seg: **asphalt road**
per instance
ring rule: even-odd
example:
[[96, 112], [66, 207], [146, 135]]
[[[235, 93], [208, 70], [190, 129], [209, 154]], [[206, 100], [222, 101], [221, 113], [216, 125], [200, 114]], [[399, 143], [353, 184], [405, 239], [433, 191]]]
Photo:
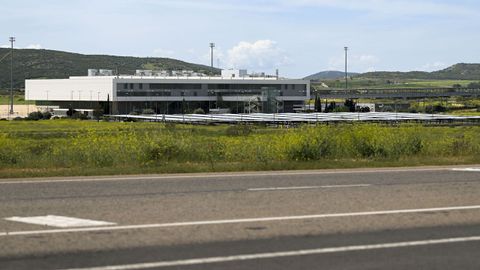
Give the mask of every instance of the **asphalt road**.
[[480, 171], [479, 166], [438, 168], [371, 169], [351, 170], [239, 173], [176, 175], [159, 175], [30, 179], [0, 179], [0, 269], [289, 269], [480, 269]]

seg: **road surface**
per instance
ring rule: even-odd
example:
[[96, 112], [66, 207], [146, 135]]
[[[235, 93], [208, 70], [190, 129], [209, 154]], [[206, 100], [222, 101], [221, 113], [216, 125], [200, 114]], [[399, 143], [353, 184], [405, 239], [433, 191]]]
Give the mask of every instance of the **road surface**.
[[0, 179], [0, 269], [86, 269], [90, 270], [125, 269], [480, 269], [480, 170], [478, 165], [448, 167], [272, 172], [94, 177], [27, 179]]

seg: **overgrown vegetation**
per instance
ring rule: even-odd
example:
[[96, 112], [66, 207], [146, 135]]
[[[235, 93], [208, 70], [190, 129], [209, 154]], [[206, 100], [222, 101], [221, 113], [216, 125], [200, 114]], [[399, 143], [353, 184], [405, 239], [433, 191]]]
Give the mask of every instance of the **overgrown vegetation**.
[[152, 123], [135, 123], [81, 122], [73, 120], [0, 122], [0, 177], [38, 176], [45, 175], [75, 175], [217, 171], [332, 168], [374, 166], [391, 166], [462, 163], [474, 163], [480, 161], [480, 127], [426, 127], [408, 124], [395, 126], [371, 124], [352, 124], [309, 126], [294, 128], [268, 128], [257, 126], [194, 126]]

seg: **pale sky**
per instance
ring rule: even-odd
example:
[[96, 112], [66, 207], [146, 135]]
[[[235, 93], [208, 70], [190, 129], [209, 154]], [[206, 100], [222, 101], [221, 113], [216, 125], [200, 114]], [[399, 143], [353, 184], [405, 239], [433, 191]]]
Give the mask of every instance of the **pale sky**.
[[349, 46], [349, 69], [354, 72], [379, 71], [438, 70], [459, 62], [480, 63], [480, 1], [474, 0], [245, 0], [83, 0], [18, 0], [12, 1], [0, 0], [0, 46], [8, 46], [8, 37], [14, 35], [17, 39], [16, 48], [51, 49], [90, 54], [166, 57], [202, 64], [209, 65], [209, 42], [216, 42], [215, 65], [221, 68], [244, 68], [250, 71], [273, 73], [277, 67], [283, 77], [302, 77], [324, 70], [343, 70], [344, 46]]

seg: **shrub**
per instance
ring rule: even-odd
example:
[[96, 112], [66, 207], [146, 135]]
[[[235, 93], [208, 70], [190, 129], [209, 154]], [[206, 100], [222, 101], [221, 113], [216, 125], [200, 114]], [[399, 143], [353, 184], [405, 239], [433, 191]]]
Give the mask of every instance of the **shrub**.
[[39, 111], [34, 111], [36, 112], [32, 112], [28, 114], [27, 120], [32, 120], [37, 121], [44, 118], [43, 113]]
[[52, 115], [50, 112], [44, 112], [43, 115], [42, 119], [47, 120], [51, 119]]
[[232, 125], [227, 128], [226, 133], [227, 135], [232, 136], [246, 136], [252, 133], [253, 129], [252, 126], [240, 124], [238, 125]]
[[336, 107], [331, 111], [334, 112], [350, 112], [350, 109], [348, 107], [342, 106], [338, 106], [340, 107]]
[[142, 112], [142, 114], [147, 114], [145, 115], [151, 114], [155, 114], [155, 111], [153, 109], [147, 108], [149, 109], [144, 109]]
[[442, 112], [446, 112], [447, 110], [447, 108], [441, 105], [437, 105], [439, 104], [435, 105], [430, 105], [426, 106], [425, 111], [426, 113], [430, 114]]
[[332, 146], [329, 140], [324, 138], [315, 138], [312, 140], [302, 140], [299, 144], [292, 146], [289, 151], [288, 155], [291, 160], [301, 161], [318, 160], [329, 157], [332, 151]]
[[371, 107], [365, 106], [367, 107], [362, 107], [360, 108], [360, 112], [365, 113], [367, 113], [371, 111], [370, 108]]
[[198, 108], [194, 110], [193, 113], [194, 114], [205, 114], [205, 112], [202, 108]]
[[301, 161], [318, 160], [330, 157], [333, 153], [334, 147], [334, 138], [329, 134], [330, 129], [323, 127], [316, 128], [307, 128], [303, 130], [300, 134], [289, 140], [291, 143], [288, 149], [288, 158], [291, 160]]
[[88, 116], [80, 112], [76, 112], [76, 110], [71, 117], [73, 119], [83, 120], [87, 120], [88, 118]]

